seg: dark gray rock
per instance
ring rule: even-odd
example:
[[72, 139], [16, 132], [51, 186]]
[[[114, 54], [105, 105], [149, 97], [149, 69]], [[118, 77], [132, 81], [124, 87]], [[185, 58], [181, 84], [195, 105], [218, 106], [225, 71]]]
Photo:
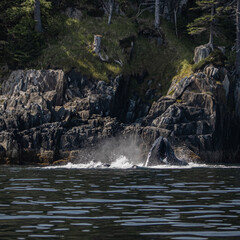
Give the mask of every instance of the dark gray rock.
[[[229, 94], [226, 94], [229, 89], [230, 81], [226, 82], [222, 80], [228, 78], [227, 70], [214, 68], [213, 66], [207, 66], [203, 72], [196, 73], [188, 78], [185, 78], [178, 82], [173, 83], [169, 91], [170, 96], [160, 98], [157, 102], [153, 103], [148, 115], [145, 119], [145, 125], [150, 125], [156, 128], [159, 133], [168, 138], [174, 149], [181, 149], [181, 154], [188, 152], [187, 156], [194, 161], [202, 159], [202, 161], [213, 162], [233, 161], [239, 153], [239, 145], [238, 143], [240, 135], [238, 127], [234, 132], [234, 127], [237, 123], [236, 116], [229, 109], [231, 105], [228, 104]], [[232, 151], [230, 151], [229, 141], [232, 143]], [[163, 129], [168, 131], [163, 132]]]
[[[239, 86], [235, 87], [235, 101], [233, 96], [234, 92], [231, 79], [225, 68], [216, 68], [210, 65], [203, 70], [177, 82], [173, 82], [167, 96], [162, 97], [152, 104], [151, 109], [141, 98], [134, 94], [129, 97], [129, 84], [130, 78], [120, 76], [107, 83], [87, 78], [75, 70], [65, 74], [60, 70], [42, 70], [14, 71], [9, 78], [2, 86], [2, 95], [0, 95], [0, 163], [27, 164], [51, 164], [58, 161], [65, 162], [77, 159], [84, 154], [84, 161], [88, 159], [87, 148], [95, 149], [96, 145], [107, 139], [120, 135], [126, 139], [131, 138], [138, 139], [138, 145], [141, 150], [141, 160], [146, 160], [149, 150], [156, 139], [161, 136], [169, 142], [178, 160], [217, 162], [232, 162], [239, 158], [240, 148], [239, 118], [231, 109], [235, 108], [238, 114], [239, 98]], [[155, 93], [150, 91], [145, 94], [150, 96]], [[176, 159], [172, 156], [173, 151], [169, 151], [171, 158]]]
[[101, 139], [114, 135], [119, 127], [114, 110], [115, 104], [120, 102], [117, 98], [120, 91], [119, 88], [121, 86], [119, 78], [114, 80], [108, 84], [100, 81], [91, 80], [74, 71], [67, 74], [60, 70], [32, 70], [24, 71], [21, 70], [12, 72], [8, 80], [3, 83], [2, 88], [3, 95], [0, 96], [0, 128], [1, 162], [18, 163], [40, 163], [44, 164], [53, 162], [71, 155], [71, 152], [87, 146], [91, 146]]
[[168, 95], [172, 95], [172, 97], [176, 99], [180, 97], [181, 97], [181, 96], [186, 89], [186, 88], [190, 86], [190, 84], [194, 81], [194, 77], [193, 79], [191, 75], [190, 77], [186, 78], [188, 77], [182, 79], [178, 82], [173, 82], [169, 89], [168, 94]]

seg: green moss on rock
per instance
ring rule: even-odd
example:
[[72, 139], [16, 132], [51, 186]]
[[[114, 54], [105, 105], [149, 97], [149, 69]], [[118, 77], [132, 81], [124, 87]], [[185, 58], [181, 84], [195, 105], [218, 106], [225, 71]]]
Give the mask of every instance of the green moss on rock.
[[199, 70], [203, 70], [205, 66], [210, 65], [208, 64], [213, 64], [214, 67], [220, 67], [225, 66], [226, 57], [222, 52], [220, 49], [217, 48], [212, 51], [208, 57], [202, 60], [198, 63], [193, 65], [192, 70], [195, 72]]

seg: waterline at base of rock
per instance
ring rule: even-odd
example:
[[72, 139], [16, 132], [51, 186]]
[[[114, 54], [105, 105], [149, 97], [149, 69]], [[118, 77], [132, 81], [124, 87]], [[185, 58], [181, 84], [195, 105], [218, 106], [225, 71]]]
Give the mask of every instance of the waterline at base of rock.
[[240, 168], [240, 166], [224, 165], [215, 165], [205, 164], [189, 163], [189, 164], [185, 166], [169, 165], [158, 165], [146, 167], [144, 167], [144, 163], [143, 163], [136, 165], [130, 160], [126, 157], [124, 156], [120, 156], [116, 158], [116, 160], [111, 163], [107, 164], [100, 161], [95, 161], [91, 160], [87, 163], [69, 163], [65, 165], [59, 166], [52, 166], [44, 167], [44, 169], [54, 169], [58, 168], [75, 169], [130, 169], [134, 168], [139, 169], [181, 169], [202, 168]]

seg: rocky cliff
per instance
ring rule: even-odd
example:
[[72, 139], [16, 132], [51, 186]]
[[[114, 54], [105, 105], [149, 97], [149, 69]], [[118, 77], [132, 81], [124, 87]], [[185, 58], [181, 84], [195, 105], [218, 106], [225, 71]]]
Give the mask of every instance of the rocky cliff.
[[205, 69], [196, 73], [189, 77], [184, 78], [178, 82], [173, 82], [170, 88], [167, 96], [160, 99], [153, 105], [146, 119], [146, 123], [157, 128], [161, 135], [168, 137], [174, 145], [182, 147], [182, 153], [190, 153], [189, 159], [196, 154], [196, 159], [200, 158], [201, 160], [209, 162], [228, 162], [239, 161], [239, 136], [238, 121], [233, 109], [233, 102], [231, 84], [228, 71], [224, 68], [216, 68], [211, 65], [205, 67]]
[[94, 147], [105, 139], [121, 135], [125, 137], [134, 136], [142, 150], [142, 156], [146, 157], [147, 152], [154, 141], [160, 135], [167, 138], [173, 146], [178, 157], [190, 161], [223, 162], [239, 162], [239, 139], [238, 120], [233, 111], [234, 107], [232, 82], [228, 72], [225, 68], [216, 68], [207, 65], [204, 70], [182, 79], [178, 82], [173, 82], [169, 90], [168, 95], [153, 103], [149, 112], [145, 111], [146, 116], [133, 123], [129, 124], [121, 122], [130, 114], [136, 114], [129, 104], [127, 91], [128, 81], [122, 77], [118, 77], [107, 83], [89, 79], [74, 71], [66, 74], [60, 70], [43, 70], [13, 71], [9, 79], [2, 84], [0, 99], [0, 163], [29, 164], [37, 163], [50, 164], [62, 161], [70, 161], [76, 159], [80, 159], [86, 149]]
[[0, 158], [2, 163], [51, 163], [56, 160], [70, 158], [74, 151], [93, 144], [102, 138], [114, 135], [120, 126], [116, 119], [110, 116], [115, 112], [116, 97], [121, 89], [121, 78], [114, 79], [109, 85], [103, 82], [92, 81], [82, 76], [78, 73], [67, 75], [61, 70], [50, 70], [44, 71], [30, 70], [28, 71], [14, 71], [6, 82], [2, 85], [2, 94], [0, 100], [0, 139], [1, 153]]

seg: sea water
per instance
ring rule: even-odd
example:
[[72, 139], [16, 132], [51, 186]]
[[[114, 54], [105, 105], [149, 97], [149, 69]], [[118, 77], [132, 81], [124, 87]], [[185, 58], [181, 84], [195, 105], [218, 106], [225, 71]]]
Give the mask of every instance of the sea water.
[[100, 239], [172, 239], [176, 240], [235, 239], [240, 239], [240, 166], [192, 164], [183, 167], [167, 166], [157, 166], [149, 168], [131, 169], [133, 163], [123, 156], [119, 156], [108, 168], [100, 162], [90, 161], [86, 164], [69, 164], [59, 167], [1, 167], [0, 172], [0, 239]]

